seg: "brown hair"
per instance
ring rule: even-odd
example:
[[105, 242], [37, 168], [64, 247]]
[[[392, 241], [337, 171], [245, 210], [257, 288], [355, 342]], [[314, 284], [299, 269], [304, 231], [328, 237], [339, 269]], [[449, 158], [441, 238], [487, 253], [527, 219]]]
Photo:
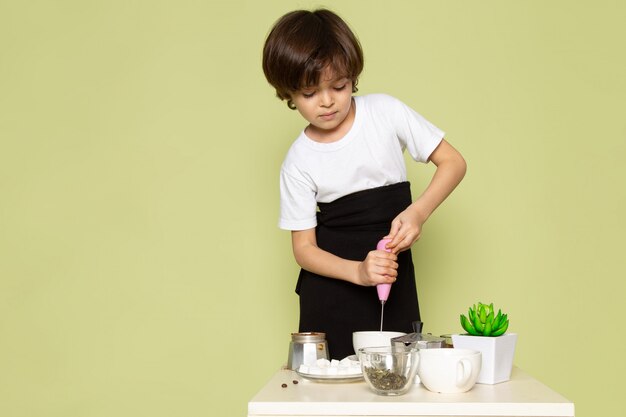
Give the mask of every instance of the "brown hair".
[[319, 9], [314, 11], [300, 10], [293, 11], [281, 17], [275, 24], [269, 34], [264, 45], [262, 66], [266, 79], [276, 90], [276, 96], [282, 100], [288, 100], [288, 106], [294, 109], [290, 94], [305, 87], [317, 85], [324, 69], [330, 66], [337, 76], [351, 79], [353, 84], [353, 93], [357, 91], [358, 78], [363, 69], [364, 58], [359, 41], [345, 22], [333, 12], [325, 9]]

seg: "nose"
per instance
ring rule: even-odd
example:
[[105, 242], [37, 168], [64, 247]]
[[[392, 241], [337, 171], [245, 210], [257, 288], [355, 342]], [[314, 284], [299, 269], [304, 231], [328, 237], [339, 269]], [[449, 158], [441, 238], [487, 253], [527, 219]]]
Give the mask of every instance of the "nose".
[[332, 92], [327, 89], [325, 89], [320, 92], [320, 106], [325, 107], [329, 107], [333, 105], [334, 103], [334, 98]]

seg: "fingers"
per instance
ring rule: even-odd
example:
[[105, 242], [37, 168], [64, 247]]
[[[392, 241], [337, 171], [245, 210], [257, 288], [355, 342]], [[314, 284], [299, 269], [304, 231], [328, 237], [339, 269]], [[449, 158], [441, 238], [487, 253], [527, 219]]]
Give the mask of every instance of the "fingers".
[[391, 283], [395, 281], [397, 276], [397, 267], [398, 269], [397, 256], [394, 254], [389, 252], [383, 251], [376, 251], [376, 254], [373, 271], [379, 280], [383, 283]]
[[397, 235], [397, 242], [395, 242], [395, 246], [392, 248], [392, 252], [397, 253], [409, 249], [420, 237], [419, 233], [409, 233], [405, 235]]
[[402, 226], [402, 222], [397, 218], [392, 221], [390, 231], [388, 235], [383, 238], [387, 239], [391, 239], [393, 241], [389, 243], [387, 245], [388, 249], [390, 247], [390, 243], [392, 243], [396, 237]]
[[380, 271], [383, 271], [387, 273], [392, 272], [391, 270], [395, 271], [398, 267], [397, 259], [397, 255], [392, 252], [385, 251], [381, 250], [376, 250], [371, 252], [370, 251], [371, 259], [371, 263], [374, 269], [377, 269], [376, 273], [384, 273]]
[[369, 285], [371, 286], [383, 283], [392, 283], [396, 280], [398, 264], [397, 262], [397, 256], [393, 253], [382, 250], [374, 250], [369, 252], [366, 258], [361, 264], [361, 282], [365, 285]]
[[397, 254], [402, 251], [408, 249], [414, 241], [410, 237], [406, 232], [401, 229], [392, 239], [387, 245], [387, 248], [390, 249], [392, 253]]
[[391, 240], [386, 246], [392, 253], [397, 254], [402, 251], [409, 249], [412, 245], [415, 242], [419, 239], [421, 234], [418, 226], [407, 223], [397, 222], [394, 227], [395, 220], [392, 224], [392, 228], [389, 234], [386, 238], [390, 238]]
[[419, 231], [419, 228], [411, 222], [407, 221], [401, 213], [392, 223], [393, 236], [392, 241], [388, 244], [388, 248], [392, 249], [392, 252], [397, 253], [408, 248], [414, 241], [411, 236], [417, 231]]

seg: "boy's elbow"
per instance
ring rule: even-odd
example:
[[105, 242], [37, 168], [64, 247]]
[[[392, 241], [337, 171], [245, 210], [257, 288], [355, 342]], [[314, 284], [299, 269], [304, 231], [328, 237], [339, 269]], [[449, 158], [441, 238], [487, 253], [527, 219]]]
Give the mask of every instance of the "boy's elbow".
[[458, 168], [459, 174], [461, 179], [463, 179], [467, 171], [467, 163], [466, 161], [460, 153], [458, 157], [459, 158], [458, 163]]
[[292, 232], [292, 249], [294, 258], [297, 264], [301, 267], [306, 269], [306, 265], [308, 264], [308, 258], [310, 257], [310, 253], [311, 247], [315, 246], [315, 229], [312, 229], [304, 231], [296, 231]]
[[460, 182], [464, 177], [467, 171], [467, 163], [463, 156], [458, 152], [458, 151], [454, 150], [446, 156], [448, 157], [442, 161], [448, 167], [446, 168], [453, 172]]
[[304, 268], [305, 260], [305, 259], [302, 254], [302, 253], [294, 249], [293, 253], [296, 263], [302, 268]]

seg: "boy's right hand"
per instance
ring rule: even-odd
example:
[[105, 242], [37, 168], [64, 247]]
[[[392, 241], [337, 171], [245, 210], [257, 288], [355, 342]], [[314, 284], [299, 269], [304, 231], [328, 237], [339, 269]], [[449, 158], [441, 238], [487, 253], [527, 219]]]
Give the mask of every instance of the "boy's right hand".
[[358, 267], [358, 284], [365, 286], [374, 286], [380, 284], [390, 284], [396, 281], [398, 265], [397, 260], [397, 255], [393, 253], [380, 250], [372, 250], [367, 255], [364, 261], [361, 262]]

